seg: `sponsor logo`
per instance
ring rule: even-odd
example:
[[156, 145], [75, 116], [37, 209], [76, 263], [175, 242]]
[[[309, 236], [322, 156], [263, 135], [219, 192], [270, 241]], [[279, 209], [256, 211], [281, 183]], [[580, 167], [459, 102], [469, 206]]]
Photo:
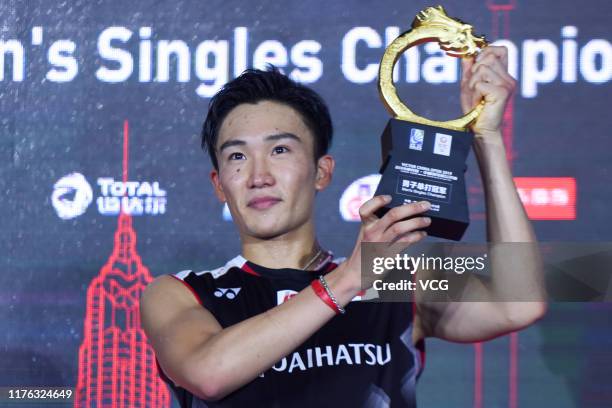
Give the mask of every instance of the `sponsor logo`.
[[435, 154], [449, 156], [451, 152], [452, 136], [440, 133], [436, 133], [434, 143], [434, 149], [433, 153]]
[[363, 203], [372, 198], [380, 181], [381, 175], [379, 174], [372, 174], [358, 179], [352, 182], [344, 191], [340, 199], [339, 206], [339, 210], [342, 218], [346, 221], [360, 221], [359, 213], [359, 209]]
[[424, 138], [424, 131], [421, 129], [411, 128], [410, 135], [409, 144], [409, 148], [415, 150], [422, 151]]
[[66, 220], [80, 216], [85, 212], [92, 201], [93, 197], [93, 192], [90, 185], [82, 174], [74, 172], [67, 175], [59, 179], [54, 185], [51, 200], [53, 206], [59, 218]]
[[514, 180], [520, 198], [523, 204], [529, 218], [535, 220], [576, 220], [576, 180], [571, 177], [515, 177]]
[[214, 297], [215, 296], [219, 298], [224, 297], [231, 300], [237, 297], [237, 296], [241, 290], [240, 286], [237, 288], [217, 288], [214, 293]]
[[348, 344], [331, 345], [316, 347], [294, 352], [276, 363], [272, 368], [274, 371], [291, 373], [294, 371], [305, 371], [314, 367], [349, 365], [368, 365], [373, 366], [378, 365], [382, 366], [390, 362], [392, 358], [390, 344], [386, 342], [384, 345], [363, 343], [352, 343]]
[[126, 213], [132, 215], [160, 215], [165, 213], [166, 209], [166, 191], [160, 188], [159, 182], [118, 181], [107, 177], [103, 177], [97, 179], [101, 192], [101, 196], [96, 199], [99, 212], [103, 215], [118, 215], [122, 209]]
[[[119, 181], [109, 177], [101, 177], [96, 180], [100, 190], [95, 202], [100, 215], [117, 215], [122, 211], [127, 214], [134, 215], [163, 215], [166, 211], [166, 191], [161, 188], [159, 182]], [[51, 202], [58, 216], [65, 220], [77, 217], [84, 214], [94, 197], [93, 191], [91, 186], [83, 175], [79, 173], [70, 173], [57, 181], [54, 185], [51, 197]]]

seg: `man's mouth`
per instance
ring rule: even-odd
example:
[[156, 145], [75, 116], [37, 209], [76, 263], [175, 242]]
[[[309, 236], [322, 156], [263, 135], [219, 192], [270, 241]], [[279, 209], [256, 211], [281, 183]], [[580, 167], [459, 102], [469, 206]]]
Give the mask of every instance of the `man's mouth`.
[[247, 206], [254, 209], [261, 210], [269, 208], [281, 201], [281, 199], [276, 197], [268, 196], [260, 197], [251, 199], [248, 203]]

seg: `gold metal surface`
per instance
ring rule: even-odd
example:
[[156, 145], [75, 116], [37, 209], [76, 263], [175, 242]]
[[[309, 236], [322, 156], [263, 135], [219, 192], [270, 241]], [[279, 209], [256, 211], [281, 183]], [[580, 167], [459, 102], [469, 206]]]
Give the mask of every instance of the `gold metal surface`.
[[379, 67], [379, 91], [384, 104], [391, 114], [398, 119], [411, 121], [417, 123], [462, 131], [467, 130], [471, 123], [478, 117], [484, 106], [484, 100], [462, 117], [447, 121], [438, 121], [427, 119], [412, 112], [399, 98], [393, 81], [393, 68], [399, 57], [409, 48], [427, 42], [437, 41], [441, 49], [451, 56], [463, 58], [476, 56], [479, 49], [483, 48], [488, 44], [484, 37], [472, 35], [472, 26], [448, 16], [442, 6], [428, 7], [428, 8], [418, 13], [412, 24], [412, 29], [402, 34], [391, 43], [386, 49]]

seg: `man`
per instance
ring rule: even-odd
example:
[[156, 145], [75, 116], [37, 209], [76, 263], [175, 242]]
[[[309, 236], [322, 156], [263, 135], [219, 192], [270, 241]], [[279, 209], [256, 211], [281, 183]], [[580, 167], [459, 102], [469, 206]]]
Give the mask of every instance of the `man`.
[[[361, 226], [354, 250], [347, 259], [336, 259], [316, 241], [313, 218], [314, 197], [329, 185], [334, 169], [334, 159], [326, 153], [331, 141], [332, 126], [325, 103], [311, 90], [294, 83], [280, 73], [251, 70], [226, 85], [212, 100], [203, 130], [203, 144], [207, 146], [214, 167], [210, 175], [218, 199], [227, 203], [240, 234], [242, 253], [215, 271], [187, 272], [157, 278], [147, 289], [141, 300], [141, 321], [156, 352], [161, 372], [172, 386], [182, 406], [374, 406], [415, 407], [415, 381], [422, 368], [423, 338], [430, 336], [462, 342], [485, 340], [525, 327], [544, 315], [545, 303], [460, 302], [444, 304], [369, 303], [357, 301], [361, 289], [361, 242], [398, 242], [408, 246], [423, 239], [430, 220], [422, 215], [430, 206], [425, 201], [395, 208], [379, 219], [374, 213], [389, 200], [382, 196], [372, 198], [360, 208]], [[474, 145], [482, 175], [486, 198], [488, 240], [495, 242], [535, 242], [534, 235], [519, 199], [505, 157], [500, 128], [505, 105], [516, 83], [507, 73], [507, 49], [490, 46], [483, 51], [477, 61], [464, 61], [461, 100], [465, 111], [484, 98], [486, 107], [473, 127], [476, 137]], [[507, 271], [502, 265], [492, 265], [498, 287], [506, 278], [537, 282], [536, 267]], [[473, 285], [473, 290], [494, 291], [495, 287]]]

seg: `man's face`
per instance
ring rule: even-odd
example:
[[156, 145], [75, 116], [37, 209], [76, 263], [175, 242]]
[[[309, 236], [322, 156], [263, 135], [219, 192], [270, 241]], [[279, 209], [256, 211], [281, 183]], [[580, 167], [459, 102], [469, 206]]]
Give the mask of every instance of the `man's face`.
[[256, 104], [242, 104], [233, 109], [223, 121], [216, 145], [216, 153], [220, 170], [211, 172], [211, 179], [215, 187], [215, 191], [220, 200], [227, 202], [233, 218], [242, 234], [262, 239], [273, 238], [299, 228], [312, 219], [315, 192], [328, 186], [333, 170], [333, 159], [329, 156], [322, 157], [315, 166], [314, 159], [314, 136], [296, 110], [284, 104], [268, 101], [263, 101]]

